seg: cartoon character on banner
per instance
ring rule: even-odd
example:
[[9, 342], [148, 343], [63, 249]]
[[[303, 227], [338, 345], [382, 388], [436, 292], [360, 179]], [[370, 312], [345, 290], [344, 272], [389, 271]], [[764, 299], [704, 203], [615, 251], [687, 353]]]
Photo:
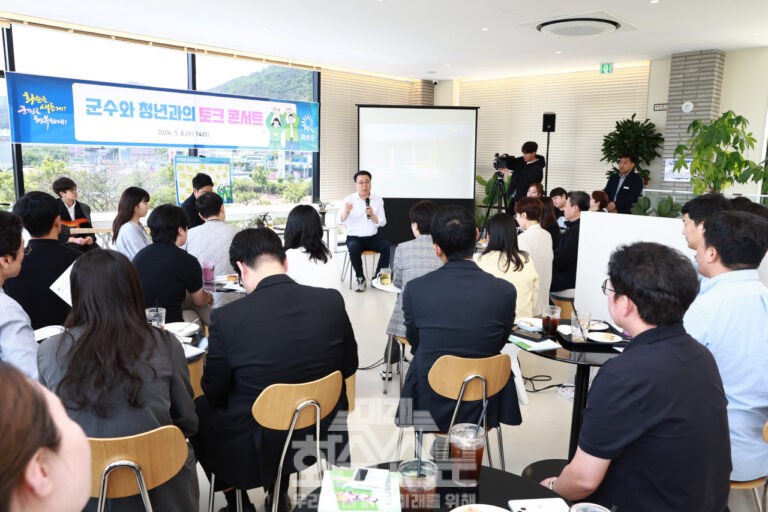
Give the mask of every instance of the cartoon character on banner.
[[288, 109], [285, 115], [286, 148], [288, 150], [299, 150], [298, 136], [299, 120], [293, 109]]

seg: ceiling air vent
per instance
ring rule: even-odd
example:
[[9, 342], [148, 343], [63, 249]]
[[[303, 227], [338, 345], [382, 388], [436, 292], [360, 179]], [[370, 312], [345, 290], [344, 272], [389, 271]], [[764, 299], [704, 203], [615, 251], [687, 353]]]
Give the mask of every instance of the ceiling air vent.
[[602, 18], [591, 18], [582, 17], [578, 18], [570, 18], [554, 20], [541, 23], [536, 26], [537, 30], [543, 33], [552, 34], [565, 37], [584, 37], [601, 35], [613, 32], [619, 29], [622, 25], [618, 22], [613, 20]]

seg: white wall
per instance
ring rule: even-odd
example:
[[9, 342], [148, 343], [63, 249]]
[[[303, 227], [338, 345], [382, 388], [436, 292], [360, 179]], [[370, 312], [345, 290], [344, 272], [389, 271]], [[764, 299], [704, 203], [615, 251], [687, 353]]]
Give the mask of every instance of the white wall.
[[445, 80], [441, 81], [438, 81], [434, 88], [434, 106], [455, 106], [453, 101], [454, 95], [454, 81], [450, 80]]
[[[654, 60], [650, 63], [646, 117], [656, 125], [658, 131], [663, 134], [665, 130], [667, 119], [667, 115], [666, 111], [653, 111], [654, 104], [667, 103], [669, 87], [671, 64], [671, 58]], [[663, 157], [659, 157], [650, 164], [651, 180], [649, 188], [660, 188], [663, 178], [664, 161]]]

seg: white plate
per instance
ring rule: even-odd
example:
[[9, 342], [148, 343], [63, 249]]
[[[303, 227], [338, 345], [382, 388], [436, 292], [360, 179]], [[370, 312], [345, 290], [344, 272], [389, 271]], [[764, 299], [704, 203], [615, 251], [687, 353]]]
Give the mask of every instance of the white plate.
[[165, 329], [170, 332], [180, 336], [189, 336], [193, 335], [199, 331], [200, 327], [198, 324], [189, 322], [174, 322], [165, 324]]
[[603, 332], [597, 332], [593, 333], [589, 333], [588, 338], [593, 341], [601, 343], [616, 343], [624, 340], [621, 337], [615, 334]]
[[527, 331], [534, 332], [538, 332], [542, 331], [542, 318], [520, 318], [516, 323], [519, 328]]
[[557, 331], [561, 334], [565, 336], [570, 336], [572, 332], [572, 329], [570, 325], [559, 325], [557, 329]]
[[[214, 279], [214, 283], [219, 284], [234, 283], [238, 283], [237, 274], [229, 274], [227, 275], [223, 275], [215, 276]], [[230, 279], [233, 278], [235, 279]]]
[[594, 331], [601, 331], [608, 330], [610, 326], [606, 323], [599, 321], [591, 321], [589, 326], [589, 330]]
[[473, 504], [461, 506], [453, 509], [452, 508], [452, 512], [510, 512], [506, 509], [502, 508], [496, 506], [484, 504]]

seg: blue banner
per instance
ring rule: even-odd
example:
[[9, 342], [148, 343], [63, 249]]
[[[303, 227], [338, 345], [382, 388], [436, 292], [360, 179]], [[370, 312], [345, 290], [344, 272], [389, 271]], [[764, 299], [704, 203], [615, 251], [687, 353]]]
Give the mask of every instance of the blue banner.
[[81, 145], [156, 146], [161, 147], [256, 149], [280, 151], [319, 151], [319, 107], [317, 103], [254, 98], [32, 75], [8, 72], [6, 76], [11, 122], [11, 142], [18, 143]]

